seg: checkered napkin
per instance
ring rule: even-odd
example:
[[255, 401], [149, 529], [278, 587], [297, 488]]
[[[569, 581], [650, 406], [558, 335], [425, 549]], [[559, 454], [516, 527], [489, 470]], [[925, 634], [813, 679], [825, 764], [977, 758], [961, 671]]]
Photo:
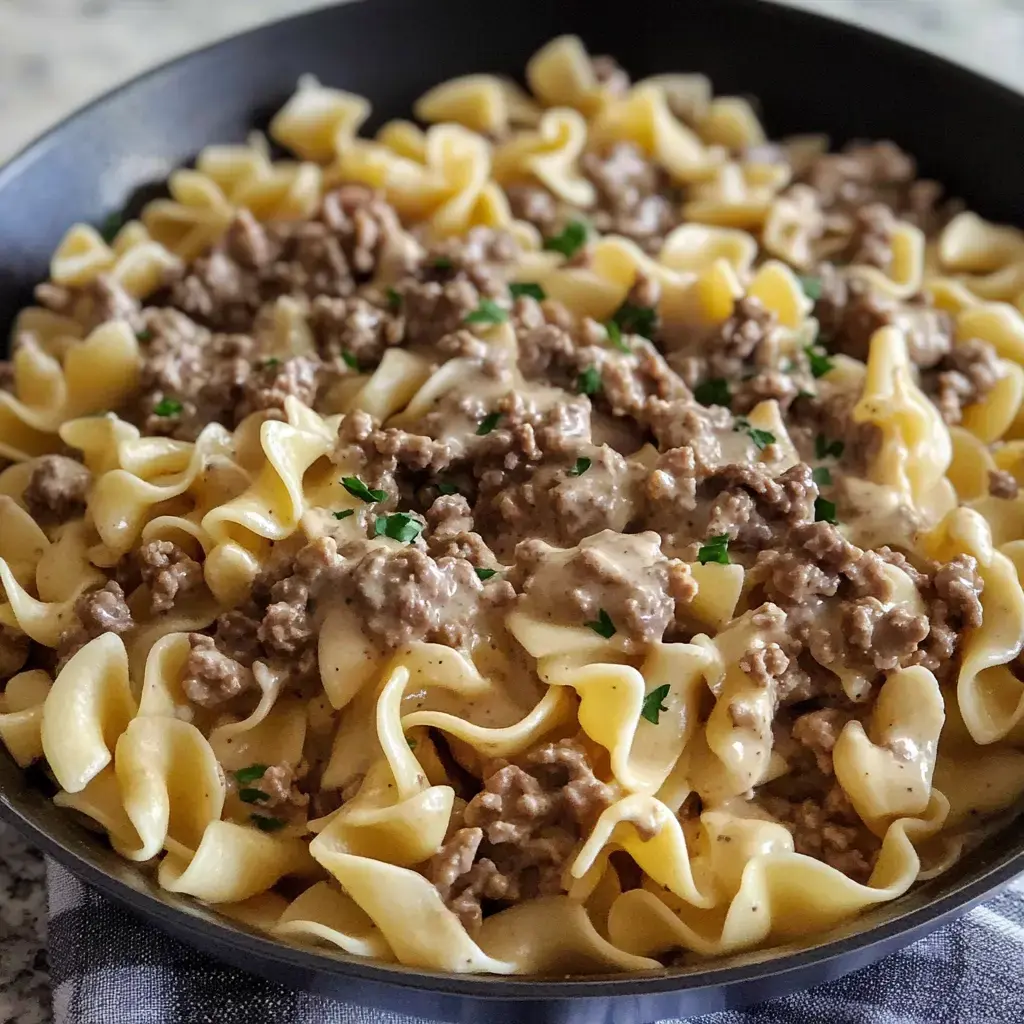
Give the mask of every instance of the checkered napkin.
[[[287, 989], [217, 963], [157, 931], [89, 889], [55, 863], [49, 862], [49, 955], [53, 984], [54, 1024], [391, 1024], [431, 1024], [423, 1019], [358, 1007]], [[690, 1024], [1022, 1024], [1024, 1020], [1024, 875], [996, 897], [958, 921], [877, 964], [845, 978], [796, 995], [744, 1009], [691, 1018]]]

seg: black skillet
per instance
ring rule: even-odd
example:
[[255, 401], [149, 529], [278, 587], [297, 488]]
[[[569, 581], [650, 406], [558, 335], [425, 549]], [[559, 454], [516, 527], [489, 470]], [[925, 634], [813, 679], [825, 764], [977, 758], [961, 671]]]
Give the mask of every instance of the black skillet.
[[[989, 218], [1021, 222], [1024, 97], [931, 56], [839, 23], [753, 0], [635, 0], [623, 5], [582, 0], [371, 0], [310, 13], [238, 36], [165, 65], [104, 97], [58, 126], [0, 170], [0, 330], [31, 297], [32, 284], [46, 277], [50, 255], [71, 222], [97, 222], [126, 205], [134, 211], [168, 173], [210, 143], [240, 141], [285, 101], [302, 72], [373, 99], [375, 124], [407, 113], [423, 90], [454, 75], [486, 70], [521, 76], [525, 61], [541, 44], [560, 33], [579, 33], [593, 53], [613, 53], [635, 77], [666, 71], [699, 71], [710, 75], [718, 92], [758, 96], [770, 135], [827, 130], [837, 142], [859, 137], [892, 138], [919, 157], [922, 169]], [[28, 838], [96, 888], [178, 937], [229, 963], [299, 988], [442, 1021], [633, 1024], [741, 1005], [837, 978], [909, 943], [962, 912], [1024, 870], [1024, 828], [1019, 821], [988, 841], [948, 873], [863, 916], [824, 939], [726, 958], [656, 974], [544, 979], [453, 975], [425, 972], [279, 944], [155, 886], [138, 868], [122, 860], [47, 799], [4, 753], [0, 753], [0, 813]]]

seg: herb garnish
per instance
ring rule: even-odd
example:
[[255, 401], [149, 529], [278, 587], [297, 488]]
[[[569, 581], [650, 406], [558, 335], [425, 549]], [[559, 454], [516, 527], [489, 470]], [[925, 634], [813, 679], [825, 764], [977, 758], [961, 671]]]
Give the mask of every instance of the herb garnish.
[[277, 831], [285, 826], [285, 821], [279, 818], [257, 814], [250, 814], [250, 821], [263, 832], [273, 832]]
[[832, 484], [832, 477], [830, 469], [825, 466], [819, 466], [812, 469], [812, 480], [819, 486], [826, 486]]
[[641, 335], [652, 340], [657, 321], [657, 313], [654, 307], [641, 306], [627, 301], [623, 302], [613, 315], [612, 319], [621, 329], [624, 333]]
[[450, 258], [441, 256], [432, 260], [431, 265], [433, 269], [445, 271], [453, 269], [453, 263]]
[[588, 235], [588, 225], [580, 220], [570, 220], [560, 234], [544, 239], [544, 250], [559, 252], [569, 259], [581, 248], [586, 244]]
[[396, 313], [402, 308], [402, 296], [392, 287], [387, 287], [386, 293], [388, 308], [392, 313]]
[[270, 798], [268, 794], [257, 788], [247, 788], [239, 789], [238, 794], [241, 801], [248, 803], [253, 803], [265, 801]]
[[813, 377], [819, 378], [827, 374], [833, 369], [834, 365], [833, 359], [823, 352], [818, 351], [816, 347], [812, 345], [807, 347], [804, 351], [807, 356]]
[[269, 767], [265, 764], [255, 763], [246, 767], [237, 770], [232, 773], [236, 781], [242, 785], [247, 785], [262, 778]]
[[136, 332], [136, 337], [139, 342], [146, 343], [152, 339], [152, 330], [145, 328]]
[[606, 330], [609, 342], [617, 349], [625, 353], [631, 353], [631, 347], [624, 341], [621, 327], [615, 320], [606, 321], [604, 325]]
[[830, 441], [822, 434], [817, 434], [815, 440], [815, 454], [818, 459], [823, 459], [829, 457], [841, 458], [845, 445], [841, 440]]
[[609, 615], [606, 610], [602, 608], [599, 612], [597, 621], [587, 621], [585, 625], [603, 638], [608, 639], [616, 633], [616, 628]]
[[569, 476], [579, 477], [588, 471], [592, 464], [592, 460], [587, 457], [580, 457], [576, 459], [574, 466], [569, 471]]
[[486, 416], [479, 424], [475, 433], [478, 436], [486, 436], [494, 430], [501, 418], [502, 413], [498, 412], [492, 412]]
[[338, 511], [332, 513], [334, 518], [337, 520], [343, 520], [354, 515], [354, 510], [350, 509]]
[[403, 543], [411, 543], [417, 538], [424, 528], [424, 524], [410, 515], [403, 513], [396, 513], [386, 516], [378, 516], [374, 523], [374, 536], [378, 537], [383, 535]]
[[476, 309], [465, 317], [463, 322], [467, 324], [499, 324], [508, 320], [508, 312], [491, 299], [483, 298]]
[[667, 712], [668, 708], [662, 703], [668, 695], [671, 685], [667, 683], [657, 687], [644, 697], [640, 716], [655, 725], [659, 725], [659, 717], [661, 712]]
[[694, 389], [694, 396], [699, 403], [705, 406], [717, 405], [728, 407], [731, 401], [731, 392], [727, 381], [723, 378], [715, 378], [703, 382]]
[[700, 564], [705, 565], [709, 563], [730, 564], [728, 549], [730, 538], [727, 533], [710, 537], [704, 545], [700, 547], [697, 558]]
[[437, 490], [442, 495], [450, 495], [459, 493], [457, 486], [453, 483], [445, 481], [437, 482]]
[[814, 501], [815, 521], [819, 521], [829, 523], [833, 525], [838, 525], [838, 521], [836, 517], [836, 503], [823, 498], [819, 497]]
[[536, 283], [518, 283], [514, 282], [509, 284], [509, 289], [510, 293], [513, 298], [525, 297], [530, 297], [538, 301], [543, 301], [546, 297], [546, 293], [540, 284]]
[[350, 476], [341, 478], [341, 483], [349, 494], [367, 503], [383, 502], [387, 497], [387, 491], [368, 488], [358, 477]]
[[488, 568], [476, 567], [475, 572], [477, 576], [481, 581], [485, 581], [491, 578], [497, 574], [498, 570]]
[[356, 356], [350, 352], [346, 351], [342, 351], [342, 359], [348, 367], [358, 372], [360, 371], [360, 364]]
[[278, 367], [281, 365], [281, 359], [276, 357], [270, 357], [262, 362], [262, 367], [268, 369]]
[[183, 411], [183, 404], [178, 400], [169, 398], [165, 398], [155, 405], [153, 411], [155, 415], [163, 417], [173, 416], [179, 414]]
[[602, 384], [602, 380], [600, 372], [596, 366], [590, 366], [578, 375], [576, 384], [578, 393], [591, 396], [596, 394], [601, 390]]
[[115, 212], [108, 215], [101, 224], [99, 232], [104, 240], [109, 243], [116, 237], [124, 223], [123, 215], [119, 212]]
[[740, 417], [735, 420], [734, 430], [746, 432], [759, 451], [763, 451], [766, 446], [776, 442], [776, 438], [773, 433], [753, 427], [745, 417]]
[[822, 282], [821, 278], [816, 276], [797, 275], [802, 289], [807, 297], [816, 302], [821, 298], [822, 292]]

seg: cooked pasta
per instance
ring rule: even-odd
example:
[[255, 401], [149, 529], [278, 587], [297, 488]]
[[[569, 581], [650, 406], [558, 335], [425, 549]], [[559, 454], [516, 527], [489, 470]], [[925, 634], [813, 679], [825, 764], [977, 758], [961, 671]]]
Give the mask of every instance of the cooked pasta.
[[769, 142], [749, 101], [714, 94], [702, 75], [666, 74], [633, 83], [619, 65], [567, 36], [544, 46], [525, 69], [530, 92], [498, 76], [475, 74], [438, 85], [415, 104], [416, 117], [361, 136], [370, 103], [306, 78], [269, 129], [295, 159], [274, 162], [265, 137], [208, 149], [135, 219], [107, 232], [72, 226], [14, 331], [0, 391], [0, 738], [18, 765], [41, 764], [58, 804], [81, 816], [166, 889], [205, 901], [284, 940], [440, 971], [550, 974], [645, 970], [819, 934], [945, 869], [1007, 815], [1024, 791], [1024, 446], [1024, 234], [959, 209], [893, 142], [855, 143], [836, 153], [815, 136]]

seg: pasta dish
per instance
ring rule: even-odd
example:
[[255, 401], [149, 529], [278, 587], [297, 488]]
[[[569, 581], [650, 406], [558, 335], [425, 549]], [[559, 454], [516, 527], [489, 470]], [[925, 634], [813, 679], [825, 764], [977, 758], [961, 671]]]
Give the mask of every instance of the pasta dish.
[[565, 36], [545, 45], [526, 66], [528, 88], [479, 73], [440, 84], [370, 137], [367, 100], [305, 78], [268, 128], [282, 161], [265, 136], [207, 148], [134, 218], [70, 228], [15, 328], [0, 382], [0, 738], [13, 759], [159, 882], [281, 939], [441, 971], [546, 974], [648, 970], [821, 934], [947, 868], [1008, 817], [1024, 788], [1024, 495], [1024, 234], [966, 211], [892, 142], [854, 142], [832, 151], [823, 135], [767, 140], [751, 100], [714, 94], [703, 75], [664, 74], [634, 82], [616, 62]]

